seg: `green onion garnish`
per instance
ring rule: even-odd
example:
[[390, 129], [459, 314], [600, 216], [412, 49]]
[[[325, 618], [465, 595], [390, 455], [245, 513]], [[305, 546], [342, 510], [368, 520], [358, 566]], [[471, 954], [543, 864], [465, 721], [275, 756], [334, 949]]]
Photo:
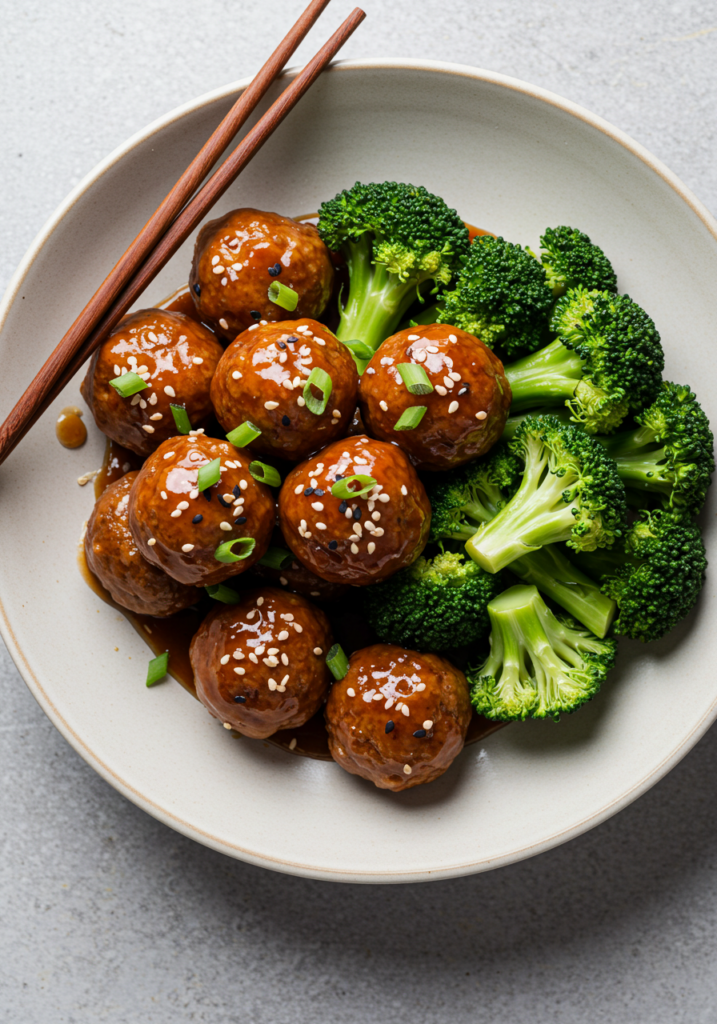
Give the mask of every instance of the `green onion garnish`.
[[149, 661], [146, 682], [146, 686], [151, 687], [166, 677], [168, 669], [169, 653], [170, 652], [166, 651]]
[[[376, 479], [367, 475], [360, 474], [344, 478], [338, 481], [332, 486], [331, 490], [332, 496], [345, 500], [352, 498], [365, 497], [376, 484]], [[348, 485], [357, 482], [359, 486], [353, 489]]]
[[214, 600], [231, 605], [239, 602], [240, 598], [235, 590], [222, 584], [210, 586], [205, 587], [208, 596]]
[[[329, 374], [319, 367], [315, 367], [311, 372], [305, 383], [303, 391], [303, 398], [309, 411], [316, 415], [321, 415], [325, 410], [332, 392], [332, 380]], [[322, 400], [316, 399], [311, 389], [312, 385], [319, 389], [322, 393]]]
[[268, 296], [271, 301], [282, 308], [288, 311], [292, 311], [296, 309], [299, 297], [297, 292], [291, 288], [275, 280], [269, 287], [268, 292]]
[[244, 422], [225, 436], [228, 441], [236, 447], [244, 447], [261, 435], [261, 432], [255, 425], [248, 421]]
[[252, 477], [259, 482], [273, 487], [277, 487], [281, 486], [281, 478], [279, 472], [273, 467], [258, 461], [252, 461], [249, 466], [249, 471]]
[[425, 395], [431, 393], [434, 389], [423, 366], [419, 364], [409, 363], [402, 363], [397, 366], [400, 375], [409, 392], [415, 395]]
[[293, 563], [294, 559], [292, 554], [284, 549], [272, 546], [267, 551], [265, 555], [259, 560], [259, 564], [278, 570], [286, 568]]
[[410, 320], [409, 321], [409, 327], [411, 328], [415, 328], [419, 326], [418, 322], [412, 319]]
[[415, 429], [420, 423], [427, 410], [426, 406], [414, 406], [404, 410], [399, 419], [394, 426], [393, 430], [408, 430]]
[[361, 360], [370, 361], [374, 354], [374, 350], [369, 346], [363, 342], [358, 340], [350, 340], [342, 342], [351, 352], [354, 356]]
[[179, 433], [184, 435], [188, 434], [192, 428], [185, 406], [170, 403], [170, 408], [174, 419], [175, 425]]
[[220, 480], [221, 466], [221, 461], [219, 457], [204, 465], [198, 470], [197, 484], [198, 491], [203, 491], [216, 484]]
[[[235, 538], [222, 543], [217, 548], [215, 552], [215, 559], [224, 563], [231, 563], [246, 559], [253, 551], [256, 545], [255, 539], [250, 537]], [[240, 554], [235, 554], [232, 549], [233, 545], [240, 545]]]
[[148, 383], [134, 372], [131, 371], [109, 381], [110, 385], [116, 390], [121, 397], [129, 397], [148, 387]]
[[338, 644], [334, 644], [330, 649], [326, 658], [326, 663], [336, 680], [339, 681], [344, 678], [348, 671], [349, 663], [343, 648]]

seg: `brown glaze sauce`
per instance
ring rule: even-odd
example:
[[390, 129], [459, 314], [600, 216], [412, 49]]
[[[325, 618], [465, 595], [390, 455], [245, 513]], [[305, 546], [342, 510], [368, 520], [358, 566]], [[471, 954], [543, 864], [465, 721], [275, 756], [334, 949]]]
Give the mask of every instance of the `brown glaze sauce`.
[[73, 449], [81, 447], [87, 439], [87, 429], [82, 419], [83, 411], [75, 406], [66, 406], [61, 411], [56, 422], [55, 430], [57, 439], [64, 448]]
[[97, 500], [108, 486], [129, 472], [140, 468], [143, 462], [142, 458], [107, 437], [102, 467], [95, 478], [94, 487], [95, 500]]

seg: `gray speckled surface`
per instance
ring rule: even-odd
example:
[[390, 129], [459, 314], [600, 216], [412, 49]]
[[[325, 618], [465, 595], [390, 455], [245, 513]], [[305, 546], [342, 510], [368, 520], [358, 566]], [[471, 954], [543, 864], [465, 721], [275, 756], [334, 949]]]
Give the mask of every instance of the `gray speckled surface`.
[[[0, 1017], [13, 1024], [223, 1022], [441, 1022], [712, 1024], [717, 1020], [717, 732], [714, 728], [670, 775], [634, 805], [596, 830], [539, 858], [492, 873], [449, 882], [401, 887], [345, 886], [295, 879], [236, 863], [182, 838], [130, 805], [87, 767], [46, 720], [3, 650], [0, 662], [1, 811]], [[156, 116], [199, 93], [254, 71], [301, 4], [284, 0], [195, 0], [2, 2], [2, 104], [0, 108], [0, 280], [4, 286], [35, 233], [72, 186], [106, 153]], [[717, 10], [703, 3], [602, 0], [601, 4], [462, 0], [365, 0], [369, 18], [346, 48], [345, 56], [429, 56], [483, 66], [540, 84], [588, 107], [631, 134], [669, 165], [713, 212], [717, 212], [715, 141]], [[311, 42], [335, 26], [351, 4], [336, 0]]]

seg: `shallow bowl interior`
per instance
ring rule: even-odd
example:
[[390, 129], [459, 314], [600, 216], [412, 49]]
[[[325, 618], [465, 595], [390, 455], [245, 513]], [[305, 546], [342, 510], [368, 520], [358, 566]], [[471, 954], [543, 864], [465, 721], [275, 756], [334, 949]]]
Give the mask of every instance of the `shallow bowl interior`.
[[[330, 764], [297, 758], [260, 742], [233, 739], [177, 685], [143, 686], [148, 650], [121, 616], [98, 601], [76, 571], [75, 544], [92, 505], [91, 489], [77, 487], [76, 478], [100, 464], [104, 440], [92, 426], [86, 447], [66, 452], [54, 440], [55, 411], [48, 413], [0, 472], [3, 533], [0, 590], [3, 634], [34, 696], [76, 750], [117, 789], [166, 824], [229, 855], [279, 870], [335, 880], [391, 882], [437, 878], [489, 869], [547, 849], [599, 823], [652, 785], [691, 747], [717, 714], [714, 657], [715, 586], [710, 581], [694, 614], [669, 639], [648, 648], [622, 642], [618, 669], [597, 700], [560, 724], [534, 722], [512, 726], [465, 751], [439, 782], [397, 796], [378, 791]], [[531, 86], [473, 69], [431, 62], [344, 62], [325, 74], [220, 203], [216, 213], [244, 204], [296, 215], [317, 209], [320, 201], [357, 180], [411, 180], [441, 194], [467, 221], [535, 247], [545, 225], [578, 225], [604, 247], [616, 266], [620, 286], [652, 313], [665, 341], [668, 378], [692, 384], [712, 418], [717, 414], [712, 357], [717, 246], [714, 222], [680, 183], [637, 145], [589, 113]], [[25, 257], [2, 306], [0, 410], [2, 417], [121, 252], [222, 117], [244, 83], [238, 83], [174, 112], [135, 137], [96, 169], [64, 203]], [[143, 306], [158, 300], [186, 281], [192, 246], [185, 245], [150, 289]], [[57, 404], [79, 402], [78, 378]], [[705, 511], [708, 550], [714, 542], [714, 514]]]

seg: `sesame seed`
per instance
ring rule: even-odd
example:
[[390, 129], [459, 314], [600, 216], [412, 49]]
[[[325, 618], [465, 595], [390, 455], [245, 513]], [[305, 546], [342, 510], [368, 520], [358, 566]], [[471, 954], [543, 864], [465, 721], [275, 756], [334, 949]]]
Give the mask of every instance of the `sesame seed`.
[[275, 691], [277, 688], [277, 684], [276, 682], [273, 678], [269, 678], [268, 682], [268, 686], [271, 691]]
[[113, 368], [115, 375], [116, 376], [120, 376], [120, 368], [116, 363]]
[[385, 733], [387, 734], [393, 731], [395, 727], [395, 723], [391, 720], [389, 720], [386, 724], [385, 729]]
[[367, 374], [371, 375], [375, 374], [376, 370], [372, 367], [368, 367], [366, 371]]
[[403, 770], [406, 775], [410, 775], [412, 773], [412, 769], [410, 765], [406, 764], [403, 769]]
[[268, 410], [268, 411], [272, 411], [278, 407], [279, 403], [275, 401], [266, 401], [264, 404], [264, 408]]
[[243, 667], [237, 666], [236, 665], [233, 669], [234, 673], [235, 673], [240, 676], [244, 676], [246, 671]]
[[370, 533], [374, 532], [375, 528], [376, 528], [374, 523], [370, 520], [368, 520], [365, 524], [365, 529]]
[[316, 522], [315, 524], [315, 528], [322, 531], [327, 529], [327, 525], [322, 522]]
[[[285, 577], [281, 576], [279, 579], [279, 581], [282, 586], [286, 586], [288, 585], [288, 581]], [[310, 537], [310, 534], [305, 535]]]
[[147, 402], [143, 399], [140, 396], [139, 404], [141, 409], [143, 410], [147, 408]]
[[289, 681], [289, 674], [287, 674], [282, 678], [280, 686], [285, 687], [287, 682]]
[[154, 546], [156, 543], [156, 539], [154, 538], [150, 538], [147, 543], [148, 543], [148, 546]]
[[220, 258], [219, 255], [214, 255], [212, 258], [211, 262], [212, 266], [214, 266], [219, 263]]
[[298, 495], [299, 494], [304, 490], [303, 484], [298, 484], [294, 489], [294, 493]]
[[408, 717], [410, 713], [408, 706], [404, 703], [401, 707], [401, 711], [404, 716]]
[[149, 396], [148, 400], [148, 404], [152, 406], [156, 405], [158, 400], [158, 398], [156, 392], [154, 392]]
[[182, 549], [181, 549], [183, 553], [187, 553], [191, 552], [194, 548], [194, 544], [189, 543], [184, 545], [183, 544]]
[[347, 695], [351, 697], [355, 697], [355, 690], [352, 686], [347, 689]]
[[250, 620], [254, 617], [256, 613], [255, 609], [253, 609], [248, 612], [246, 617]]
[[164, 490], [163, 490], [159, 493], [161, 493], [161, 497], [165, 500], [169, 499], [168, 498], [167, 492]]
[[383, 700], [383, 696], [381, 692], [379, 690], [379, 692], [373, 695], [373, 701], [379, 701]]
[[358, 546], [354, 543], [352, 543], [350, 547], [351, 552], [354, 554], [358, 554], [359, 550]]
[[225, 269], [225, 267], [220, 263], [213, 267], [213, 273], [217, 275], [224, 273]]
[[171, 451], [166, 453], [165, 453], [163, 457], [165, 461], [171, 458], [175, 455], [175, 451]]
[[410, 334], [412, 335], [409, 335], [407, 340], [410, 341], [415, 341], [420, 340], [420, 336], [415, 334]]
[[435, 346], [427, 346], [426, 350], [428, 353], [432, 353], [434, 354], [439, 352], [439, 348]]
[[333, 540], [329, 542], [328, 546], [330, 550], [335, 550], [338, 546], [338, 542], [335, 540]]
[[433, 720], [427, 720], [422, 723], [422, 727], [427, 730], [427, 731], [431, 729], [433, 725]]
[[351, 509], [347, 508], [346, 508], [344, 512], [345, 518], [350, 519], [354, 518], [353, 517], [353, 513]]
[[390, 501], [390, 496], [386, 493], [382, 493], [377, 496], [377, 500], [383, 502], [381, 503], [386, 503]]
[[222, 665], [226, 665], [229, 661], [230, 660], [230, 656], [228, 655], [224, 655], [220, 660], [220, 664]]
[[324, 510], [324, 506], [322, 502], [313, 502], [311, 505], [312, 509], [318, 512]]
[[157, 337], [156, 334], [150, 331], [147, 336], [150, 341], [154, 343], [158, 342], [157, 341]]
[[284, 415], [282, 417], [282, 425], [285, 426], [290, 426], [291, 421], [289, 417], [290, 416]]
[[174, 518], [178, 518], [181, 514], [181, 510], [180, 509], [176, 509], [170, 513], [170, 517]]
[[229, 324], [228, 326], [228, 322], [223, 318], [220, 318], [218, 322], [219, 322], [220, 327], [224, 330], [228, 330]]
[[375, 521], [379, 521], [381, 517], [381, 513], [380, 512], [376, 510], [371, 513], [371, 519]]
[[444, 384], [447, 389], [450, 390], [455, 386], [454, 382], [450, 376], [446, 375], [443, 379]]
[[239, 661], [244, 660], [245, 656], [243, 652], [239, 649], [236, 649], [232, 655], [234, 659]]
[[281, 619], [286, 621], [289, 622], [293, 621], [294, 617], [294, 613], [283, 613], [279, 615]]
[[132, 407], [140, 403], [141, 399], [141, 397], [139, 393], [133, 396], [130, 403]]
[[406, 486], [402, 484], [401, 489], [401, 493], [403, 496], [407, 496], [408, 492]]
[[233, 700], [237, 703], [246, 703], [246, 697], [242, 695], [235, 695]]
[[268, 667], [276, 667], [279, 663], [278, 659], [274, 656], [268, 656], [262, 659], [264, 664]]
[[359, 539], [362, 537], [362, 528], [360, 523], [354, 521], [353, 527], [353, 531]]
[[436, 392], [442, 397], [444, 397], [447, 393], [447, 389], [442, 385], [436, 385], [435, 388]]
[[426, 731], [422, 729], [421, 729], [414, 731], [412, 735], [416, 738], [422, 738], [426, 736]]
[[313, 650], [314, 655], [319, 656], [321, 656], [323, 652], [323, 648], [316, 646]]
[[291, 379], [287, 378], [282, 381], [282, 386], [288, 390], [293, 390], [294, 386]]
[[264, 603], [264, 599], [261, 595], [260, 597], [258, 597], [256, 602], [257, 606], [257, 607], [261, 607]]
[[234, 504], [234, 497], [233, 493], [226, 493], [221, 496], [222, 500], [229, 505]]
[[247, 328], [248, 332], [249, 331], [256, 329], [260, 325], [256, 324], [254, 324]]
[[374, 531], [374, 537], [379, 537], [383, 536], [385, 531], [382, 527], [377, 527]]
[[232, 527], [232, 525], [226, 521], [222, 521], [219, 525], [221, 530], [226, 531], [231, 531]]
[[460, 381], [461, 377], [460, 373], [459, 373], [455, 371], [450, 371], [448, 375], [453, 381]]
[[376, 548], [376, 544], [372, 541], [368, 543], [367, 551], [368, 549], [368, 554], [373, 554]]
[[242, 375], [240, 371], [236, 370], [235, 369], [232, 373], [232, 379], [237, 380], [241, 379]]
[[324, 347], [326, 344], [325, 340], [316, 336], [315, 336], [314, 340], [320, 347]]
[[223, 722], [223, 727], [226, 729], [232, 729], [232, 727], [231, 723], [225, 722], [224, 724]]
[[484, 411], [480, 411], [476, 413], [476, 417], [475, 418], [482, 421], [486, 419], [488, 414]]
[[195, 487], [190, 493], [190, 499], [194, 499], [193, 500], [197, 498], [199, 494], [199, 492]]
[[297, 405], [301, 407], [304, 407], [306, 403], [305, 402], [304, 398], [300, 395], [297, 399]]
[[155, 432], [155, 428], [152, 426], [148, 424], [144, 424], [142, 427], [143, 430], [151, 434]]
[[303, 632], [303, 628], [299, 623], [295, 622], [292, 623], [292, 624], [294, 628], [297, 633], [301, 633]]
[[281, 661], [283, 665], [288, 666], [289, 662], [289, 661], [288, 657], [286, 653], [282, 653], [281, 656]]
[[296, 747], [297, 743], [297, 739], [295, 737], [290, 741], [289, 746], [289, 750], [293, 751]]
[[421, 682], [416, 686], [416, 690], [420, 692], [426, 689], [426, 684], [422, 682]]
[[388, 407], [387, 403], [383, 400], [381, 400], [379, 404], [381, 409], [385, 412], [388, 411]]
[[282, 641], [286, 640], [289, 636], [289, 632], [287, 630], [283, 630], [277, 635], [277, 640]]
[[459, 407], [459, 403], [456, 401], [452, 401], [454, 402], [451, 402], [448, 408], [448, 413], [451, 414], [457, 411]]
[[386, 701], [385, 708], [385, 710], [388, 710], [393, 706], [394, 702], [394, 698], [392, 697]]
[[243, 479], [239, 482], [239, 486], [241, 490], [246, 490], [248, 486], [248, 482]]
[[186, 501], [182, 501], [176, 506], [181, 510], [185, 510], [189, 507], [189, 503]]

